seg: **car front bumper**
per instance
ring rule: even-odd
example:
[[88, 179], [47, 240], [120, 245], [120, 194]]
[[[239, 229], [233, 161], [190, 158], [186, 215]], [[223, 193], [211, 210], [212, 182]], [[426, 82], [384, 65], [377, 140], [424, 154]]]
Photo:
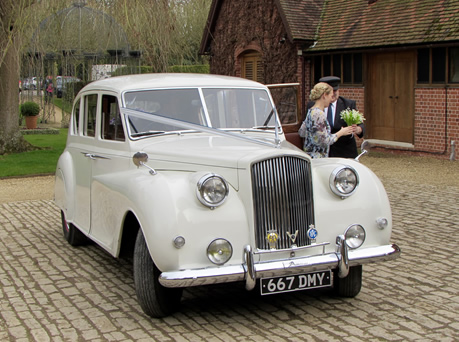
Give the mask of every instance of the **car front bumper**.
[[310, 256], [255, 263], [254, 260], [254, 253], [248, 244], [244, 249], [244, 263], [240, 265], [231, 265], [225, 266], [164, 272], [160, 276], [159, 280], [162, 285], [166, 287], [185, 287], [206, 285], [222, 283], [245, 281], [247, 290], [252, 290], [255, 286], [257, 279], [306, 273], [334, 269], [338, 269], [338, 277], [344, 277], [348, 275], [349, 267], [359, 265], [381, 261], [386, 261], [395, 259], [399, 257], [401, 252], [400, 248], [395, 244], [353, 250], [349, 250], [341, 236], [337, 237], [337, 252]]

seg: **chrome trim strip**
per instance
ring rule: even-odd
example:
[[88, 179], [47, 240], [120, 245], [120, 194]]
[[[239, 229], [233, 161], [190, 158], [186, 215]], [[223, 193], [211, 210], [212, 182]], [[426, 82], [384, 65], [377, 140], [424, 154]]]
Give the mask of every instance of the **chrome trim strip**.
[[[249, 245], [244, 248], [244, 258], [245, 264], [174, 271], [164, 272], [160, 275], [159, 280], [162, 285], [166, 287], [187, 287], [241, 281], [246, 281], [246, 289], [252, 289], [257, 279], [268, 277], [283, 276], [292, 274], [307, 273], [320, 270], [336, 269], [339, 265], [341, 259], [338, 253], [334, 253], [290, 259], [285, 259], [260, 263], [253, 263], [253, 254]], [[348, 251], [349, 261], [348, 265], [353, 266], [381, 261], [385, 261], [397, 259], [400, 255], [401, 251], [397, 245], [393, 244]]]
[[269, 254], [279, 253], [290, 252], [296, 252], [316, 247], [322, 247], [323, 251], [322, 254], [325, 254], [325, 246], [329, 245], [331, 243], [327, 242], [322, 242], [324, 243], [314, 243], [310, 245], [305, 246], [288, 248], [284, 249], [274, 249], [266, 250], [256, 249], [258, 250], [253, 252], [254, 255]]

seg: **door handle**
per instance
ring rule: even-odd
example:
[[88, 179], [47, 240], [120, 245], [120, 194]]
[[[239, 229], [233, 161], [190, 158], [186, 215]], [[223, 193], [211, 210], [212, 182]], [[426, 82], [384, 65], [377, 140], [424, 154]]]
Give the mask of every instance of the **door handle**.
[[91, 159], [91, 160], [100, 159], [104, 159], [108, 160], [111, 158], [106, 157], [93, 154], [89, 153], [81, 152], [84, 156]]

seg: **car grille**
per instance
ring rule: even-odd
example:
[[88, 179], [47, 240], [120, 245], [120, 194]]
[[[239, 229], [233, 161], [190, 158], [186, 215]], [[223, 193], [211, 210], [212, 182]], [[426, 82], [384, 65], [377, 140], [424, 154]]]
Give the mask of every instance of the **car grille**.
[[256, 247], [261, 250], [271, 249], [266, 236], [271, 232], [277, 233], [279, 237], [276, 245], [277, 249], [290, 248], [293, 244], [287, 233], [294, 234], [298, 231], [295, 244], [299, 247], [311, 244], [307, 234], [308, 227], [314, 223], [313, 198], [310, 164], [308, 160], [290, 156], [284, 156], [258, 162], [252, 166], [252, 180], [255, 224]]

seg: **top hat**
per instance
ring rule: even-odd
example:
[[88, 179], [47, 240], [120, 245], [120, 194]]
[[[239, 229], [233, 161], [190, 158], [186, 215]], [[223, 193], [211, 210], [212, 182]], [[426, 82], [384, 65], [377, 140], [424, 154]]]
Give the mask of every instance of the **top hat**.
[[329, 84], [333, 89], [335, 91], [339, 89], [340, 78], [335, 76], [327, 76], [319, 79], [319, 82], [324, 82]]

